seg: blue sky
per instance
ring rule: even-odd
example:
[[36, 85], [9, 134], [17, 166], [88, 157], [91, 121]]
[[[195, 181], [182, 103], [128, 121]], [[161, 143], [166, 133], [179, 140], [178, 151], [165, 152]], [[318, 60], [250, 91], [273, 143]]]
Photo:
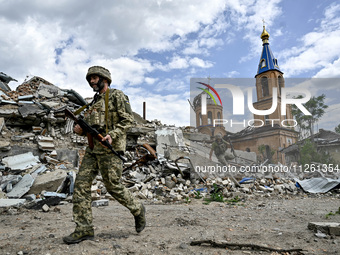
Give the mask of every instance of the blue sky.
[[[9, 84], [13, 90], [23, 82], [26, 77], [39, 76], [60, 87], [75, 89], [85, 97], [93, 96], [92, 90], [86, 83], [85, 76], [87, 69], [93, 65], [103, 65], [111, 71], [113, 80], [112, 87], [122, 89], [130, 98], [133, 110], [142, 115], [142, 102], [147, 101], [147, 116], [149, 120], [158, 119], [168, 125], [185, 126], [190, 124], [190, 107], [187, 101], [190, 97], [190, 77], [235, 78], [251, 78], [255, 76], [262, 48], [261, 35], [264, 18], [267, 30], [270, 34], [270, 46], [280, 66], [285, 78], [340, 78], [340, 5], [339, 1], [309, 0], [227, 0], [139, 1], [135, 0], [119, 1], [62, 0], [58, 1], [18, 0], [0, 0], [0, 28], [2, 32], [0, 39], [0, 70], [18, 80]], [[331, 114], [338, 114], [336, 109], [338, 102], [331, 100], [334, 109]], [[329, 126], [321, 120], [320, 125]]]

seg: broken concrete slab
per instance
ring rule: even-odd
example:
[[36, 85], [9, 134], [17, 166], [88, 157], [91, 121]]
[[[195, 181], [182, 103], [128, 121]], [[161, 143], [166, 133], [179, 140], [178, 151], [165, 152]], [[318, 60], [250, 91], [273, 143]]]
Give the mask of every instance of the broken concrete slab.
[[62, 183], [66, 177], [67, 176], [67, 172], [63, 170], [58, 170], [51, 172], [47, 172], [41, 175], [38, 175], [34, 183], [29, 191], [30, 193], [35, 194], [40, 194], [43, 190], [50, 191], [56, 191], [58, 188]]
[[205, 141], [209, 141], [211, 138], [209, 137], [211, 136], [206, 134], [200, 133], [184, 132], [183, 133], [184, 137], [189, 140], [194, 141], [201, 142]]
[[13, 141], [19, 141], [23, 139], [30, 138], [35, 136], [35, 134], [31, 133], [25, 133], [27, 134], [16, 135], [12, 136], [11, 139]]
[[0, 88], [7, 92], [11, 91], [10, 87], [4, 82], [2, 81], [0, 81]]
[[308, 229], [312, 230], [315, 232], [320, 231], [326, 234], [340, 236], [340, 223], [332, 222], [312, 222], [308, 223]]
[[52, 98], [60, 96], [64, 94], [65, 94], [60, 88], [54, 85], [50, 84], [45, 84], [42, 82], [40, 82], [37, 93], [37, 96], [41, 97]]
[[32, 152], [28, 152], [26, 153], [13, 156], [6, 157], [2, 159], [2, 163], [13, 170], [25, 170], [39, 163], [40, 162], [38, 157], [33, 155]]
[[23, 176], [23, 177], [13, 188], [7, 195], [8, 198], [20, 198], [27, 193], [30, 189], [34, 182], [34, 181], [33, 177], [29, 174], [27, 174]]
[[157, 145], [156, 150], [158, 154], [160, 154], [164, 155], [167, 146], [172, 147], [178, 147], [186, 145], [184, 143], [182, 130], [178, 128], [172, 127], [164, 127], [159, 129], [155, 131], [157, 141]]
[[35, 104], [22, 104], [18, 110], [22, 117], [25, 118], [29, 116], [30, 115], [34, 115], [35, 117], [39, 116], [43, 116], [46, 112], [37, 105]]
[[27, 200], [23, 199], [0, 199], [0, 208], [10, 207], [19, 206], [23, 204]]
[[0, 110], [0, 117], [9, 118], [14, 116], [15, 117], [19, 116], [18, 106], [12, 105], [9, 107], [1, 107]]

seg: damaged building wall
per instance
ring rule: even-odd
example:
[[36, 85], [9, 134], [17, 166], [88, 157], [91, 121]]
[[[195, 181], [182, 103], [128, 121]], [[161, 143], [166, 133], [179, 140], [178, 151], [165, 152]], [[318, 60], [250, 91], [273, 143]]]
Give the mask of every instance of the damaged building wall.
[[[87, 142], [86, 138], [73, 134], [73, 122], [65, 118], [63, 109], [67, 107], [73, 111], [86, 102], [81, 96], [74, 91], [60, 89], [49, 82], [39, 77], [34, 77], [19, 86], [16, 91], [2, 91], [0, 105], [0, 131], [1, 135], [0, 150], [0, 186], [0, 207], [16, 204], [35, 204], [32, 208], [41, 208], [50, 197], [53, 204], [58, 203], [62, 198], [71, 201], [74, 182]], [[197, 129], [189, 127], [177, 127], [164, 125], [158, 120], [150, 121], [142, 119], [138, 114], [134, 113], [135, 119], [135, 125], [128, 132], [128, 143], [126, 155], [128, 161], [124, 163], [122, 182], [136, 196], [142, 199], [151, 199], [162, 202], [183, 201], [194, 196], [197, 191], [202, 192], [202, 196], [208, 196], [214, 185], [219, 185], [223, 191], [225, 197], [239, 196], [253, 193], [267, 196], [271, 194], [295, 194], [299, 191], [291, 178], [257, 172], [243, 172], [239, 170], [243, 166], [252, 166], [257, 164], [256, 152], [252, 151], [248, 152], [235, 149], [236, 159], [229, 161], [230, 165], [236, 169], [235, 173], [206, 171], [211, 166], [218, 167], [218, 160], [214, 155], [211, 162], [209, 157], [212, 141], [211, 136], [199, 133]], [[94, 206], [107, 205], [108, 201], [113, 199], [107, 191], [99, 174], [92, 183], [92, 201], [98, 201]], [[304, 179], [303, 173], [297, 177]]]

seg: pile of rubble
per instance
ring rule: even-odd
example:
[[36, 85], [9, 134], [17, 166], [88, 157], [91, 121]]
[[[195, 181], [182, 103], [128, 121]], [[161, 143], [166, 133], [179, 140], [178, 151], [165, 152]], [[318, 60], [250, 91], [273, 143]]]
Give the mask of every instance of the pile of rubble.
[[[87, 141], [84, 137], [78, 136], [73, 133], [73, 122], [65, 117], [64, 110], [67, 106], [72, 112], [88, 102], [73, 90], [64, 90], [39, 77], [34, 77], [19, 86], [15, 91], [11, 91], [8, 86], [0, 85], [0, 161], [0, 207], [6, 207], [24, 204], [32, 208], [42, 208], [46, 204], [56, 204], [65, 199], [71, 201], [77, 171], [83, 157]], [[236, 174], [196, 171], [202, 167], [217, 163], [217, 159], [213, 157], [213, 163], [208, 160], [212, 141], [210, 137], [199, 133], [193, 128], [177, 128], [173, 126], [162, 125], [160, 121], [148, 121], [141, 118], [138, 114], [134, 114], [135, 118], [135, 125], [128, 133], [128, 139], [126, 156], [128, 160], [124, 165], [122, 181], [134, 195], [140, 198], [163, 202], [174, 201], [186, 201], [192, 197], [202, 197], [207, 196], [217, 187], [225, 197], [257, 195], [262, 196], [297, 194], [299, 190], [292, 176], [279, 176], [260, 173], [250, 173], [239, 171], [241, 166], [256, 164], [256, 154], [252, 152], [236, 151], [237, 157], [231, 164], [237, 169]], [[105, 205], [112, 197], [108, 194], [100, 175], [95, 178], [91, 189], [94, 206]]]

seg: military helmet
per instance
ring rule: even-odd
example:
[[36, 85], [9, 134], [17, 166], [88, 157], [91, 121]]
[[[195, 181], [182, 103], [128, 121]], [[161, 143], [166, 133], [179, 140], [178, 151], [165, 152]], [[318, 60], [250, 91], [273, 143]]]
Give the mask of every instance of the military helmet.
[[109, 70], [103, 67], [99, 66], [93, 66], [89, 68], [86, 76], [86, 80], [90, 83], [90, 76], [93, 75], [97, 75], [107, 80], [109, 85], [110, 85], [112, 81], [111, 79], [111, 75]]

